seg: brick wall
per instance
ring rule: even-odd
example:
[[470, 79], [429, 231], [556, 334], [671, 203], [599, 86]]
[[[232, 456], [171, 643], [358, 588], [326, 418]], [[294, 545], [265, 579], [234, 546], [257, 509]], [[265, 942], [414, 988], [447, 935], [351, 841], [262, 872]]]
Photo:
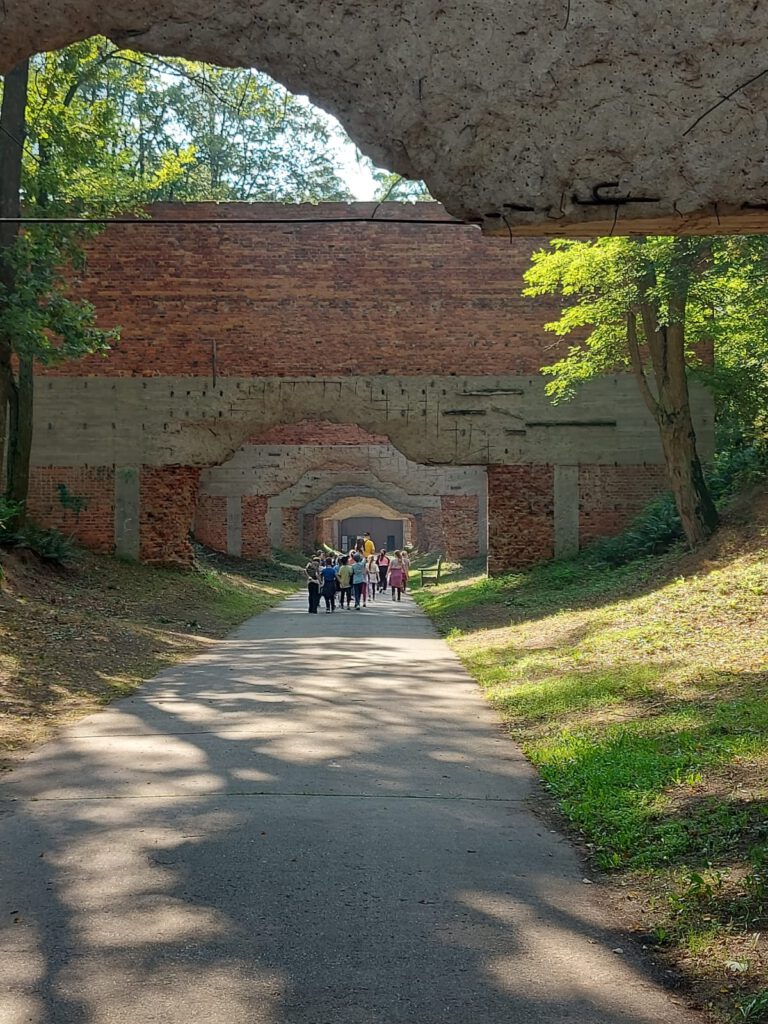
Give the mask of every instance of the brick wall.
[[655, 497], [669, 490], [664, 467], [656, 465], [624, 466], [596, 465], [581, 465], [579, 469], [579, 524], [580, 546], [584, 547], [597, 538], [615, 535], [623, 530], [640, 511]]
[[420, 517], [418, 544], [420, 550], [444, 553], [445, 543], [442, 520], [442, 510], [438, 508], [425, 508]]
[[[49, 466], [37, 466], [31, 473], [27, 508], [30, 518], [41, 526], [56, 528], [85, 546], [101, 552], [114, 551], [114, 469], [110, 466], [61, 467]], [[86, 503], [80, 512], [66, 505], [79, 499]]]
[[198, 495], [200, 468], [180, 466], [151, 467], [144, 466], [141, 471], [140, 478], [141, 508], [140, 513], [140, 557], [143, 561], [170, 564], [174, 563], [189, 564], [193, 555], [189, 541]]
[[[539, 240], [484, 239], [473, 226], [341, 223], [291, 224], [291, 213], [285, 206], [231, 204], [213, 207], [168, 204], [152, 208], [153, 217], [285, 216], [286, 224], [171, 224], [154, 227], [112, 226], [90, 243], [83, 295], [95, 304], [100, 326], [121, 325], [121, 338], [107, 359], [92, 357], [46, 370], [54, 375], [143, 376], [174, 375], [225, 376], [363, 374], [533, 374], [568, 347], [543, 331], [543, 324], [555, 318], [559, 307], [553, 299], [526, 299], [521, 295], [522, 275]], [[316, 215], [349, 214], [350, 207], [323, 204]], [[405, 217], [419, 214], [406, 204], [391, 211]]]
[[242, 500], [242, 556], [246, 558], [268, 557], [271, 553], [266, 521], [267, 505], [267, 498], [258, 496], [244, 496]]
[[305, 446], [312, 445], [350, 445], [355, 446], [377, 444], [389, 445], [389, 440], [386, 436], [373, 434], [352, 423], [341, 424], [328, 421], [314, 421], [304, 420], [297, 423], [277, 426], [259, 436], [247, 440], [247, 444], [267, 445], [272, 444]]
[[554, 471], [551, 465], [529, 465], [507, 466], [493, 465], [488, 467], [488, 509], [489, 537], [488, 570], [491, 575], [517, 568], [522, 568], [550, 558], [554, 555]]
[[478, 528], [479, 507], [477, 495], [452, 495], [441, 497], [442, 527], [445, 543], [445, 555], [452, 560], [460, 560], [477, 556], [479, 547], [478, 540]]
[[321, 538], [320, 533], [322, 522], [316, 515], [304, 515], [304, 532], [301, 550], [309, 552], [314, 551]]
[[201, 493], [195, 511], [193, 533], [196, 539], [211, 550], [227, 553], [227, 497]]
[[[283, 547], [289, 550], [302, 550], [302, 539], [299, 535], [299, 509], [295, 507], [282, 508], [282, 527]], [[314, 538], [310, 542], [311, 545]]]

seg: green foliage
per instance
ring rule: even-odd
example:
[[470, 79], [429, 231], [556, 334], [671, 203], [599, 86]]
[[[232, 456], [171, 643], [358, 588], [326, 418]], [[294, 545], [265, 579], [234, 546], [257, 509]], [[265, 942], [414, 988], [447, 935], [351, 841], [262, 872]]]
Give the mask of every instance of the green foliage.
[[73, 559], [75, 547], [71, 539], [54, 529], [46, 529], [38, 527], [30, 523], [25, 523], [16, 534], [16, 546], [27, 548], [35, 553], [43, 560], [61, 564]]
[[672, 494], [666, 494], [647, 505], [626, 530], [618, 536], [599, 540], [590, 546], [588, 550], [593, 557], [612, 566], [622, 565], [648, 556], [663, 553], [683, 538], [682, 525]]
[[[542, 370], [551, 377], [546, 390], [555, 402], [571, 398], [580, 385], [600, 374], [631, 368], [627, 340], [627, 314], [640, 306], [641, 290], [652, 267], [654, 284], [648, 292], [658, 304], [661, 322], [670, 322], [670, 299], [681, 288], [681, 275], [694, 257], [697, 271], [688, 279], [685, 317], [687, 365], [715, 391], [720, 418], [730, 419], [748, 438], [765, 437], [768, 429], [768, 241], [763, 235], [681, 240], [673, 238], [601, 238], [587, 242], [558, 239], [532, 256], [532, 265], [526, 274], [526, 295], [560, 294], [566, 302], [560, 318], [545, 327], [559, 336], [575, 335], [577, 340], [564, 358]], [[702, 363], [701, 354], [714, 345], [715, 368]], [[643, 362], [647, 362], [647, 351], [642, 349]]]
[[739, 1005], [739, 1020], [749, 1022], [749, 1024], [766, 1024], [768, 1021], [768, 989], [740, 1002]]
[[[684, 702], [660, 715], [625, 723], [574, 730], [565, 728], [550, 736], [530, 741], [525, 748], [566, 814], [592, 842], [596, 860], [601, 869], [652, 867], [687, 860], [709, 862], [741, 850], [745, 835], [768, 842], [768, 815], [735, 802], [716, 806], [707, 801], [692, 806], [683, 814], [669, 814], [663, 794], [670, 786], [680, 786], [703, 770], [729, 764], [738, 757], [749, 758], [768, 749], [768, 702], [763, 694], [751, 699], [713, 704]], [[507, 693], [503, 709], [508, 716], [528, 721], [524, 686]], [[648, 698], [640, 688], [633, 693], [636, 699]]]
[[330, 153], [333, 131], [324, 115], [261, 73], [252, 70], [220, 68], [180, 58], [161, 58], [117, 47], [104, 38], [95, 37], [55, 52], [36, 56], [32, 62], [29, 112], [30, 142], [27, 158], [28, 178], [35, 177], [48, 198], [74, 207], [134, 208], [145, 201], [258, 200], [300, 202], [351, 198], [335, 173]]
[[57, 530], [41, 528], [30, 522], [16, 523], [20, 506], [0, 497], [0, 546], [11, 548], [24, 548], [32, 551], [43, 560], [61, 564], [71, 560], [75, 550], [73, 542]]
[[[682, 525], [672, 495], [666, 494], [647, 505], [626, 530], [617, 536], [596, 541], [588, 549], [589, 555], [612, 566], [617, 566], [664, 552], [683, 539]], [[707, 484], [714, 499], [721, 506], [741, 490], [768, 480], [768, 445], [742, 443], [718, 452], [707, 474]]]
[[21, 547], [31, 550], [44, 560], [59, 563], [67, 562], [74, 556], [74, 546], [71, 540], [56, 530], [41, 528], [27, 521], [18, 522], [23, 506], [0, 495], [0, 546], [11, 548]]
[[375, 198], [378, 202], [390, 201], [397, 202], [408, 201], [413, 202], [434, 201], [424, 182], [408, 179], [394, 172], [389, 172], [381, 170], [373, 170], [372, 174], [378, 185]]
[[22, 505], [16, 502], [11, 501], [0, 494], [0, 544], [7, 543], [13, 532], [12, 528], [22, 509]]
[[111, 342], [119, 336], [118, 328], [103, 330], [96, 326], [94, 308], [89, 302], [71, 297], [72, 274], [65, 276], [65, 268], [73, 269], [81, 266], [82, 258], [79, 233], [74, 230], [60, 230], [52, 226], [36, 225], [19, 236], [14, 245], [5, 255], [15, 270], [15, 284], [11, 291], [0, 286], [0, 332], [11, 339], [14, 352], [21, 356], [28, 356], [45, 365], [91, 353], [107, 351]]

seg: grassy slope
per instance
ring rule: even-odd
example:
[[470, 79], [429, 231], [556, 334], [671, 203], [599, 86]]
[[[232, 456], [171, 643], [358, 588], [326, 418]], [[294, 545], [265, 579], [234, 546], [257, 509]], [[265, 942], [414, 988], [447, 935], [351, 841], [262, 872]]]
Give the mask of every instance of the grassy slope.
[[612, 570], [582, 558], [499, 579], [460, 579], [417, 593], [417, 599], [438, 624], [540, 772], [559, 808], [587, 841], [596, 867], [612, 873], [614, 887], [648, 945], [693, 987], [694, 996], [722, 1017], [753, 1022], [768, 1020], [768, 616], [768, 495], [739, 511], [709, 548], [695, 556], [675, 554]]
[[296, 573], [274, 566], [206, 559], [195, 572], [153, 568], [82, 551], [66, 569], [42, 564], [31, 554], [0, 552], [0, 570], [5, 571], [0, 587], [0, 757], [48, 737], [56, 726], [92, 711], [115, 698], [127, 694], [166, 665], [188, 658], [210, 647], [236, 625], [273, 604], [295, 588]]

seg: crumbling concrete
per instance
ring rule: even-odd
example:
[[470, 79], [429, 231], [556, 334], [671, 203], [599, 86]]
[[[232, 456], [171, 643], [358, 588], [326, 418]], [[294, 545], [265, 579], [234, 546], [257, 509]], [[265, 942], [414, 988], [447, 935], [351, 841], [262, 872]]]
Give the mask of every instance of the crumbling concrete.
[[381, 165], [425, 182], [455, 216], [481, 221], [488, 231], [553, 234], [622, 230], [659, 231], [765, 230], [768, 222], [764, 151], [764, 120], [768, 91], [764, 46], [768, 25], [768, 6], [723, 0], [696, 0], [607, 3], [597, 0], [524, 0], [490, 3], [473, 0], [430, 0], [417, 4], [336, 0], [221, 0], [213, 5], [194, 0], [142, 0], [126, 5], [90, 0], [7, 0], [0, 15], [0, 68], [6, 69], [23, 56], [99, 32], [130, 48], [207, 60], [218, 64], [256, 66], [338, 116], [360, 148]]

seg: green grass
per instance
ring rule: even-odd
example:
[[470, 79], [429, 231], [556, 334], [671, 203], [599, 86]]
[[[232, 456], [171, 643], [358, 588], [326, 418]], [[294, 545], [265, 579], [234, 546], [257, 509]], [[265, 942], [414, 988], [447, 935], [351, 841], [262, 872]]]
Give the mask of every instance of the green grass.
[[[768, 650], [768, 502], [762, 500], [740, 528], [727, 530], [697, 558], [678, 551], [611, 568], [590, 554], [492, 580], [455, 572], [442, 584], [413, 594], [446, 636], [536, 768], [556, 804], [587, 845], [596, 868], [612, 873], [616, 885], [638, 887], [646, 910], [641, 926], [656, 930], [657, 940], [722, 1014], [733, 1020], [765, 1020], [761, 993], [768, 985]], [[734, 974], [724, 965], [742, 956], [749, 967]]]

